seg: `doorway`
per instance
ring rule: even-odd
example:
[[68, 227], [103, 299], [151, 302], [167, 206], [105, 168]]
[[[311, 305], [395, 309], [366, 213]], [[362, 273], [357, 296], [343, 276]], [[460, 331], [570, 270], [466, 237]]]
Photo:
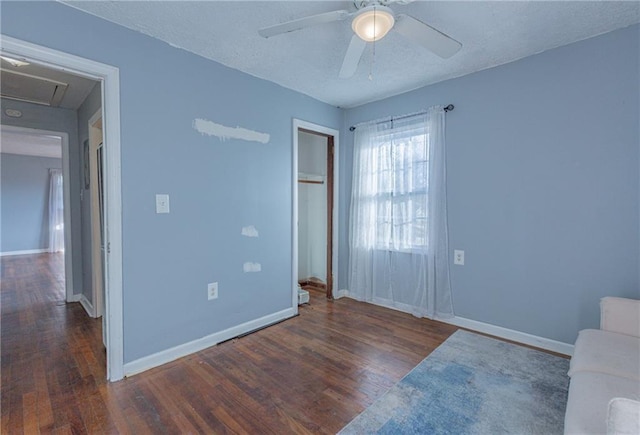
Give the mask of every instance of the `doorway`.
[[294, 125], [294, 224], [294, 282], [297, 294], [299, 288], [310, 290], [322, 291], [328, 299], [333, 299], [336, 281], [337, 257], [336, 225], [337, 207], [335, 202], [337, 182], [337, 163], [336, 154], [338, 131], [326, 127], [295, 120]]
[[119, 69], [114, 67], [3, 35], [1, 53], [14, 59], [47, 67], [57, 71], [63, 71], [100, 82], [102, 95], [103, 133], [108, 142], [103, 155], [104, 227], [102, 232], [105, 236], [104, 286], [105, 336], [107, 356], [107, 379], [114, 381], [124, 378], [122, 283], [122, 221], [120, 141], [120, 106]]
[[[2, 249], [2, 256], [46, 253], [61, 254], [63, 267], [59, 274], [64, 277], [65, 297], [66, 302], [78, 301], [73, 296], [73, 271], [71, 233], [70, 228], [69, 147], [68, 133], [10, 125], [1, 125], [0, 130], [2, 149], [2, 164], [9, 167], [11, 171], [3, 170], [3, 184], [2, 208], [11, 212], [4, 216], [3, 226], [5, 231]], [[60, 183], [55, 190], [51, 187], [53, 170], [58, 170], [57, 179]], [[36, 226], [28, 224], [36, 222]], [[28, 240], [29, 236], [35, 240]]]

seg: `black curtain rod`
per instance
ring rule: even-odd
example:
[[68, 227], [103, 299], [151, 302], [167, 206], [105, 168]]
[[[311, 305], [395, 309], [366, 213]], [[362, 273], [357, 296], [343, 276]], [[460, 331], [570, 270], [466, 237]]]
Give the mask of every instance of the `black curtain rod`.
[[[455, 107], [453, 104], [450, 104], [444, 107], [444, 111], [447, 112], [453, 111]], [[413, 116], [417, 116], [415, 114], [411, 114], [409, 115], [397, 117], [391, 117], [390, 120], [402, 119], [405, 118]], [[356, 126], [352, 126], [348, 129], [353, 132], [356, 128]]]

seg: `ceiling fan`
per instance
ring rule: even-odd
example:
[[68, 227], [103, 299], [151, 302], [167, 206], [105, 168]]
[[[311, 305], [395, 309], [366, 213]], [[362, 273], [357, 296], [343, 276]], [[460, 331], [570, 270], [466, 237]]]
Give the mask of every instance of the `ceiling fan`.
[[460, 50], [462, 44], [434, 28], [409, 15], [401, 14], [396, 15], [389, 6], [392, 2], [405, 4], [411, 2], [407, 0], [362, 0], [353, 2], [357, 11], [338, 10], [310, 16], [259, 29], [258, 33], [265, 38], [299, 30], [305, 28], [326, 23], [351, 19], [351, 24], [354, 34], [348, 48], [339, 74], [339, 78], [349, 78], [355, 74], [360, 60], [368, 42], [374, 42], [383, 38], [389, 31], [393, 29], [410, 41], [422, 46], [442, 58], [449, 58]]

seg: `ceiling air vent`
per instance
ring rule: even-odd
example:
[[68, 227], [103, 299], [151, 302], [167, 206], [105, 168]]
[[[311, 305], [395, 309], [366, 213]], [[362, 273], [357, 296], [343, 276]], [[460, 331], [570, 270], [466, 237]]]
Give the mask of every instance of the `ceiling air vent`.
[[21, 101], [54, 107], [58, 107], [68, 87], [68, 84], [28, 74], [2, 69], [0, 79], [1, 97]]

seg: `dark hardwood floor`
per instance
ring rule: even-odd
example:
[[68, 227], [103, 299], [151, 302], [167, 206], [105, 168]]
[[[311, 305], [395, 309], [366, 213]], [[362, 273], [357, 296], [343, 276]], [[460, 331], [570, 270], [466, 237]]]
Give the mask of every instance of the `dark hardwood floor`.
[[323, 293], [311, 291], [311, 304], [300, 307], [300, 316], [241, 338], [230, 341], [112, 384], [105, 381], [105, 352], [101, 342], [101, 320], [88, 318], [79, 303], [65, 304], [62, 255], [43, 254], [1, 258], [1, 433], [249, 433], [335, 433], [399, 380], [458, 328], [453, 326], [346, 299], [327, 301]]

